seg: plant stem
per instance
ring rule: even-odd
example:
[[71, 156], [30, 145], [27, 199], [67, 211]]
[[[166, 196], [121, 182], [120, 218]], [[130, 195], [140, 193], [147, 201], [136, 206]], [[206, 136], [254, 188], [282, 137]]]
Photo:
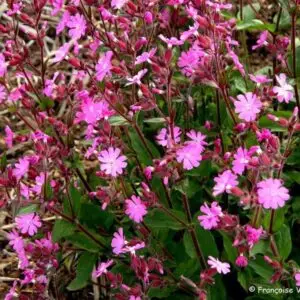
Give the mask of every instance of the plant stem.
[[207, 268], [206, 260], [205, 259], [198, 240], [197, 237], [194, 226], [192, 223], [192, 216], [187, 196], [184, 194], [183, 193], [182, 199], [184, 207], [190, 227], [190, 229], [189, 229], [197, 256], [199, 260], [201, 268], [203, 269]]

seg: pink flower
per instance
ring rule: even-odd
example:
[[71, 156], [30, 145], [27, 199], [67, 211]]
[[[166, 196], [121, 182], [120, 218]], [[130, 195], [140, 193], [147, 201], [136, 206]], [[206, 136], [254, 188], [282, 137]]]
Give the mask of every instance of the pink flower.
[[242, 255], [238, 256], [235, 262], [238, 267], [246, 267], [248, 265], [248, 261], [247, 257], [246, 257], [241, 254]]
[[123, 233], [123, 228], [119, 228], [118, 231], [113, 234], [113, 238], [111, 244], [111, 245], [113, 249], [113, 253], [117, 255], [122, 253], [124, 252], [123, 247], [124, 247], [126, 242], [125, 237]]
[[258, 197], [258, 201], [264, 208], [269, 209], [269, 208], [276, 209], [280, 207], [283, 207], [285, 203], [290, 197], [288, 189], [283, 186], [282, 185], [282, 181], [278, 179], [269, 178], [259, 182], [257, 185], [258, 189], [257, 191]]
[[152, 49], [148, 52], [144, 52], [140, 55], [136, 57], [135, 65], [141, 64], [142, 63], [147, 62], [151, 64], [151, 58], [155, 55], [157, 48], [154, 48]]
[[106, 119], [110, 116], [114, 114], [114, 112], [113, 111], [109, 109], [109, 107], [108, 103], [104, 100], [103, 100], [99, 102], [94, 102], [93, 99], [88, 96], [89, 97], [84, 97], [80, 106], [80, 111], [76, 113], [75, 123], [80, 123], [78, 122], [84, 121], [88, 124], [94, 124], [98, 122], [98, 121], [102, 119]]
[[292, 86], [291, 85], [287, 83], [287, 78], [285, 74], [284, 73], [280, 73], [282, 74], [276, 75], [276, 79], [279, 85], [280, 86], [274, 86], [273, 88], [273, 92], [277, 94], [277, 98], [280, 103], [284, 102], [289, 103], [289, 101], [293, 98], [294, 94], [294, 90]]
[[193, 36], [198, 36], [199, 34], [198, 30], [199, 26], [199, 25], [196, 21], [193, 26], [189, 26], [189, 30], [182, 32], [180, 36], [180, 40], [185, 41], [190, 37]]
[[149, 71], [146, 69], [142, 69], [142, 70], [138, 72], [138, 74], [132, 77], [126, 77], [127, 81], [130, 81], [124, 86], [128, 86], [134, 84], [140, 85], [142, 83], [141, 81], [142, 77]]
[[111, 60], [113, 56], [113, 52], [111, 51], [107, 51], [100, 57], [96, 66], [96, 77], [98, 81], [102, 81], [106, 75], [110, 76], [111, 74], [110, 72], [112, 67]]
[[254, 75], [250, 74], [249, 76], [251, 80], [259, 85], [262, 84], [272, 82], [272, 79], [270, 79], [265, 75]]
[[229, 55], [232, 59], [235, 66], [235, 70], [236, 69], [240, 72], [242, 76], [245, 76], [245, 71], [244, 67], [240, 62], [238, 56], [231, 50], [230, 49], [228, 53]]
[[261, 101], [258, 99], [256, 95], [251, 92], [249, 92], [244, 95], [238, 95], [237, 98], [238, 100], [234, 101], [235, 108], [235, 112], [239, 114], [239, 118], [242, 120], [247, 121], [245, 122], [255, 121], [256, 118], [258, 113], [260, 112], [262, 105]]
[[190, 77], [194, 74], [197, 68], [199, 63], [199, 59], [201, 52], [197, 51], [193, 49], [190, 49], [190, 50], [186, 52], [182, 52], [178, 60], [178, 67], [181, 68], [181, 71], [185, 76]]
[[208, 145], [207, 144], [207, 142], [205, 142], [206, 136], [200, 132], [194, 131], [196, 130], [191, 130], [186, 134], [191, 140], [186, 142], [186, 144], [191, 145], [193, 145], [197, 147], [201, 153], [204, 151], [204, 146]]
[[62, 9], [64, 2], [64, 0], [53, 0], [49, 2], [53, 5], [54, 8], [51, 14], [53, 16], [54, 16]]
[[1, 52], [0, 55], [0, 77], [4, 77], [7, 71], [7, 63], [5, 62], [5, 58], [3, 54]]
[[258, 243], [264, 231], [263, 231], [262, 227], [258, 228], [255, 228], [249, 225], [246, 225], [245, 230], [246, 228], [247, 237], [247, 241], [250, 246], [250, 248], [252, 248], [254, 244]]
[[255, 50], [264, 46], [266, 46], [270, 43], [267, 42], [268, 32], [266, 29], [265, 31], [261, 32], [261, 33], [258, 40], [257, 39], [256, 45], [252, 46], [252, 50]]
[[61, 18], [59, 23], [58, 24], [56, 28], [56, 35], [58, 35], [64, 30], [67, 25], [67, 24], [69, 21], [71, 16], [68, 10], [66, 10]]
[[78, 13], [74, 16], [71, 16], [66, 24], [68, 28], [70, 28], [69, 32], [69, 36], [73, 39], [75, 40], [79, 39], [83, 36], [85, 35], [86, 27], [87, 27], [86, 22], [83, 16]]
[[4, 102], [2, 101], [6, 98], [7, 94], [5, 89], [1, 84], [0, 86], [0, 104]]
[[9, 241], [9, 245], [17, 252], [23, 251], [24, 247], [24, 241], [23, 239], [15, 229], [13, 229], [13, 231], [7, 234], [7, 237]]
[[216, 269], [218, 273], [223, 274], [221, 273], [226, 274], [230, 272], [230, 265], [227, 263], [222, 262], [219, 260], [211, 256], [210, 255], [208, 260], [209, 261], [207, 261], [211, 268]]
[[164, 36], [161, 33], [158, 37], [164, 42], [167, 43], [168, 48], [172, 48], [172, 46], [176, 46], [183, 45], [184, 41], [180, 40], [178, 40], [178, 39], [174, 37], [168, 38]]
[[162, 146], [167, 148], [171, 148], [174, 146], [174, 142], [176, 144], [180, 142], [180, 138], [181, 132], [180, 128], [175, 126], [173, 129], [174, 140], [172, 140], [172, 136], [170, 130], [170, 128], [166, 129], [167, 128], [162, 128], [156, 137], [157, 143]]
[[35, 185], [33, 186], [32, 191], [33, 191], [39, 195], [40, 193], [41, 195], [43, 185], [44, 185], [47, 173], [45, 172], [40, 172], [40, 173], [37, 177], [36, 175], [35, 181]]
[[234, 174], [233, 174], [231, 170], [227, 170], [220, 174], [219, 173], [218, 177], [214, 178], [215, 183], [216, 183], [213, 189], [213, 195], [216, 196], [226, 191], [227, 193], [231, 193], [231, 190], [232, 188], [237, 186], [238, 185], [237, 176]]
[[96, 278], [95, 279], [99, 277], [103, 274], [106, 274], [107, 272], [107, 268], [111, 266], [113, 264], [113, 260], [109, 260], [106, 262], [100, 263], [96, 269], [95, 268], [93, 272], [92, 273], [92, 278]]
[[192, 144], [187, 144], [176, 151], [176, 158], [179, 163], [183, 163], [183, 168], [187, 170], [190, 170], [194, 168], [199, 166], [202, 159], [201, 152], [198, 147]]
[[55, 59], [54, 57], [53, 62], [59, 62], [63, 60], [67, 55], [70, 50], [71, 45], [70, 41], [69, 43], [66, 43], [58, 49], [55, 53]]
[[105, 172], [105, 174], [110, 175], [113, 177], [117, 177], [118, 175], [123, 173], [123, 169], [127, 166], [127, 162], [126, 161], [127, 159], [124, 155], [120, 155], [121, 151], [119, 148], [108, 147], [110, 149], [101, 151], [98, 157], [98, 158], [100, 162], [100, 166], [101, 170]]
[[13, 132], [8, 125], [5, 128], [5, 134], [6, 134], [5, 138], [5, 142], [7, 146], [9, 149], [12, 148], [13, 144], [14, 134]]
[[17, 287], [17, 281], [16, 279], [13, 283], [13, 285], [10, 289], [9, 291], [5, 296], [4, 300], [12, 300], [17, 299], [19, 295], [16, 291]]
[[115, 9], [120, 9], [129, 1], [127, 0], [112, 0], [111, 3], [111, 7]]
[[23, 235], [27, 233], [31, 236], [32, 236], [37, 233], [38, 227], [39, 229], [42, 225], [39, 216], [34, 213], [30, 213], [30, 214], [21, 215], [15, 218], [16, 224], [17, 222], [17, 226]]
[[300, 286], [300, 273], [298, 272], [297, 272], [294, 277], [296, 282], [296, 286]]
[[125, 200], [126, 208], [125, 212], [129, 217], [131, 219], [137, 223], [139, 223], [143, 221], [143, 217], [147, 214], [147, 209], [146, 205], [142, 202], [140, 197], [134, 195], [129, 199]]
[[198, 220], [203, 228], [207, 230], [210, 230], [217, 227], [219, 222], [220, 222], [220, 217], [223, 215], [221, 207], [220, 207], [216, 201], [215, 201], [211, 203], [211, 207], [210, 209], [206, 202], [205, 204], [200, 207], [200, 211], [206, 215], [204, 215], [198, 216]]
[[13, 175], [19, 180], [24, 176], [26, 175], [29, 169], [30, 163], [26, 156], [25, 158], [20, 158], [18, 162], [18, 163], [15, 164], [15, 167], [13, 171]]
[[243, 148], [244, 147], [239, 147], [234, 155], [233, 166], [233, 168], [232, 168], [235, 174], [237, 174], [241, 175], [244, 171], [248, 164], [251, 157], [250, 156], [247, 149]]

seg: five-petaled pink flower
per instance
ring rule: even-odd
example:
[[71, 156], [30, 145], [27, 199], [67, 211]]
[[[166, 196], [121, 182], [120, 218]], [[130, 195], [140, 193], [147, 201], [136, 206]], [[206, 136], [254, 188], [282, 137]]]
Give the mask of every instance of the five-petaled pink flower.
[[268, 31], [266, 30], [262, 32], [261, 33], [258, 40], [257, 39], [256, 45], [252, 46], [252, 50], [255, 50], [264, 46], [266, 46], [270, 43], [267, 42], [268, 35]]
[[147, 209], [146, 205], [142, 202], [141, 198], [138, 196], [133, 195], [130, 199], [125, 200], [125, 204], [126, 208], [125, 212], [129, 217], [131, 219], [137, 223], [139, 223], [143, 221], [143, 217], [147, 214]]
[[124, 252], [123, 248], [124, 248], [126, 242], [125, 237], [123, 233], [123, 228], [119, 228], [118, 231], [113, 234], [113, 238], [111, 244], [111, 245], [113, 249], [113, 253], [118, 255]]
[[111, 3], [111, 7], [115, 9], [120, 9], [129, 1], [127, 0], [112, 0]]
[[113, 177], [117, 177], [117, 176], [122, 174], [123, 173], [123, 169], [127, 166], [127, 161], [126, 163], [127, 158], [123, 155], [119, 155], [121, 154], [121, 150], [118, 148], [109, 147], [108, 150], [104, 150], [99, 153], [98, 159], [100, 162], [100, 166], [101, 170], [105, 172], [105, 174], [110, 175]]
[[207, 230], [210, 230], [217, 227], [219, 222], [220, 222], [220, 217], [223, 215], [221, 207], [220, 207], [216, 201], [215, 201], [211, 203], [211, 207], [208, 206], [207, 203], [203, 203], [205, 204], [200, 207], [200, 211], [205, 214], [197, 217], [202, 227]]
[[97, 268], [93, 270], [92, 274], [92, 278], [96, 279], [97, 278], [101, 276], [102, 274], [106, 274], [107, 272], [107, 268], [108, 268], [113, 264], [113, 260], [109, 260], [106, 262], [100, 263]]
[[274, 86], [273, 88], [273, 92], [276, 93], [277, 98], [280, 103], [284, 102], [289, 103], [289, 101], [293, 98], [294, 94], [292, 85], [288, 84], [286, 75], [284, 73], [280, 73], [282, 74], [276, 75], [276, 79], [279, 85], [280, 86]]
[[202, 159], [201, 151], [200, 151], [198, 147], [192, 144], [187, 144], [180, 148], [176, 151], [176, 159], [179, 163], [183, 163], [183, 168], [187, 170], [190, 170], [194, 168], [199, 166]]
[[215, 178], [214, 179], [215, 183], [216, 183], [213, 189], [213, 195], [216, 196], [224, 192], [231, 193], [231, 190], [232, 188], [237, 186], [238, 184], [237, 177], [231, 170], [227, 170], [220, 174]]
[[69, 29], [70, 27], [69, 34], [69, 35], [72, 39], [77, 40], [84, 36], [86, 29], [87, 25], [83, 15], [82, 15], [78, 13], [74, 16], [71, 16], [67, 22], [66, 24]]
[[40, 228], [42, 225], [39, 216], [34, 213], [29, 213], [31, 214], [26, 214], [18, 216], [15, 219], [17, 226], [23, 235], [24, 234], [28, 234], [31, 236], [32, 236], [37, 233], [39, 227]]
[[286, 188], [282, 185], [282, 180], [278, 179], [269, 178], [262, 181], [261, 181], [257, 184], [258, 190], [257, 189], [258, 198], [258, 202], [266, 209], [276, 209], [280, 207], [283, 207], [286, 201], [288, 201], [290, 197], [288, 189]]
[[233, 166], [232, 170], [233, 168], [234, 173], [241, 175], [244, 171], [248, 164], [251, 158], [247, 149], [242, 147], [239, 147], [234, 155]]
[[7, 63], [5, 62], [5, 58], [3, 54], [1, 52], [0, 55], [0, 77], [4, 77], [5, 73], [6, 75], [7, 69]]
[[262, 227], [258, 228], [255, 228], [249, 225], [247, 225], [246, 224], [245, 229], [247, 235], [246, 240], [247, 238], [247, 242], [250, 246], [251, 249], [256, 243], [258, 243], [261, 237], [264, 232]]
[[204, 148], [207, 144], [207, 142], [205, 142], [206, 136], [200, 132], [194, 130], [190, 130], [186, 135], [192, 140], [185, 142], [187, 143], [185, 144], [192, 145], [198, 148], [201, 153], [204, 151]]
[[19, 180], [24, 176], [26, 175], [29, 169], [30, 163], [26, 156], [25, 158], [20, 158], [18, 162], [18, 163], [15, 164], [15, 167], [13, 171], [14, 176]]
[[109, 76], [111, 75], [111, 71], [110, 73], [112, 67], [111, 60], [113, 56], [113, 52], [111, 51], [107, 51], [100, 57], [96, 66], [96, 77], [98, 81], [102, 81], [105, 77], [105, 76]]
[[294, 277], [296, 282], [296, 286], [298, 286], [299, 288], [300, 284], [300, 272], [297, 272]]
[[143, 77], [148, 71], [147, 69], [142, 69], [142, 70], [138, 72], [138, 74], [132, 77], [128, 77], [126, 78], [129, 82], [124, 86], [128, 86], [134, 84], [141, 85], [141, 80]]
[[161, 129], [156, 137], [157, 143], [162, 146], [167, 148], [171, 148], [176, 144], [180, 142], [180, 138], [181, 132], [180, 128], [176, 126], [176, 127], [173, 128], [173, 139], [172, 136], [170, 126], [167, 130], [167, 128], [163, 128]]
[[211, 268], [216, 269], [216, 271], [220, 274], [226, 274], [230, 272], [230, 265], [228, 263], [224, 262], [222, 262], [218, 259], [211, 256], [210, 255], [208, 260], [209, 261], [207, 261]]
[[261, 102], [256, 95], [251, 92], [249, 92], [244, 95], [239, 95], [238, 94], [237, 99], [239, 99], [234, 101], [235, 109], [235, 113], [239, 114], [239, 118], [247, 122], [255, 121], [256, 118], [262, 107], [262, 103]]
[[152, 49], [148, 52], [144, 52], [140, 55], [136, 57], [135, 65], [141, 64], [142, 63], [147, 62], [151, 64], [151, 59], [155, 54], [157, 49], [155, 48]]

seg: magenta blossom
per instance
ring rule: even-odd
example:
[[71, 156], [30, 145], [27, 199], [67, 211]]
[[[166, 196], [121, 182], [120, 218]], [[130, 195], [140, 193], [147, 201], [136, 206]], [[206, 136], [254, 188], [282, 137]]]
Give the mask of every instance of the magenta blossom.
[[20, 158], [18, 162], [18, 163], [15, 164], [15, 167], [13, 171], [14, 176], [19, 180], [24, 176], [26, 175], [29, 169], [30, 163], [27, 157], [23, 158]]
[[266, 46], [270, 43], [267, 42], [268, 35], [268, 31], [266, 30], [262, 32], [261, 33], [258, 40], [257, 39], [256, 45], [252, 46], [252, 50], [255, 50], [264, 46]]
[[123, 247], [124, 247], [126, 242], [125, 237], [123, 233], [123, 228], [119, 228], [118, 231], [113, 234], [113, 238], [111, 244], [111, 245], [113, 249], [113, 253], [117, 255], [122, 253], [124, 252]]
[[220, 274], [226, 274], [230, 272], [230, 265], [228, 263], [222, 262], [216, 258], [209, 256], [209, 257], [208, 261], [207, 261], [211, 268], [216, 269], [216, 271]]
[[24, 241], [23, 239], [15, 229], [13, 229], [12, 232], [8, 233], [7, 236], [9, 243], [16, 252], [19, 252], [24, 250]]
[[294, 90], [292, 86], [293, 85], [288, 84], [286, 75], [284, 73], [280, 73], [282, 74], [276, 75], [276, 79], [279, 85], [273, 87], [273, 92], [276, 93], [277, 98], [280, 103], [284, 102], [289, 103], [292, 98], [293, 98], [294, 94]]
[[112, 0], [111, 3], [111, 7], [115, 9], [120, 9], [129, 1], [127, 0]]
[[214, 178], [215, 183], [216, 183], [213, 189], [213, 195], [216, 196], [223, 193], [224, 192], [231, 193], [231, 190], [232, 188], [237, 186], [238, 184], [237, 177], [231, 170], [227, 170], [220, 174]]
[[259, 85], [262, 84], [272, 82], [272, 79], [268, 78], [266, 75], [262, 75], [258, 74], [259, 75], [254, 75], [250, 74], [249, 76], [251, 80]]
[[109, 147], [108, 150], [104, 150], [99, 153], [98, 159], [100, 162], [100, 166], [101, 170], [105, 172], [105, 174], [110, 175], [113, 177], [117, 177], [117, 176], [122, 174], [123, 173], [123, 169], [126, 168], [127, 164], [126, 160], [128, 159], [123, 155], [120, 155], [121, 151], [119, 148], [117, 148]]
[[113, 260], [109, 260], [106, 262], [100, 263], [97, 268], [93, 270], [92, 274], [92, 278], [96, 279], [97, 278], [101, 276], [102, 274], [106, 274], [107, 272], [107, 268], [108, 268], [113, 264]]
[[23, 235], [24, 234], [28, 234], [31, 236], [32, 236], [37, 233], [39, 227], [40, 228], [42, 225], [39, 216], [34, 213], [29, 213], [31, 214], [26, 214], [18, 216], [15, 219], [17, 226]]
[[202, 55], [200, 55], [202, 52], [194, 50], [195, 49], [190, 49], [190, 50], [186, 52], [182, 52], [178, 60], [178, 66], [181, 70], [181, 71], [185, 76], [190, 77], [194, 74], [198, 66], [199, 62], [199, 57]]
[[4, 77], [7, 71], [7, 63], [5, 62], [5, 58], [3, 54], [1, 52], [0, 55], [0, 77]]
[[134, 195], [129, 199], [125, 200], [126, 209], [125, 212], [129, 217], [131, 219], [137, 223], [139, 223], [143, 221], [143, 217], [147, 214], [147, 209], [146, 205], [142, 202], [140, 197]]
[[232, 168], [235, 174], [239, 174], [239, 175], [243, 174], [243, 173], [249, 162], [251, 157], [250, 156], [248, 150], [242, 147], [239, 147], [234, 155], [233, 166], [233, 168]]
[[198, 148], [198, 150], [202, 153], [204, 150], [204, 148], [207, 144], [207, 142], [205, 142], [206, 136], [200, 132], [194, 131], [196, 130], [190, 130], [186, 135], [192, 140], [185, 142], [187, 143], [185, 144], [192, 145]]
[[3, 101], [4, 100], [5, 100], [7, 96], [6, 90], [5, 90], [4, 86], [0, 85], [0, 105]]
[[276, 209], [280, 207], [283, 207], [285, 203], [290, 197], [288, 189], [286, 188], [282, 185], [282, 181], [278, 179], [269, 178], [259, 182], [257, 185], [258, 189], [257, 191], [258, 197], [258, 201], [264, 208], [268, 209], [273, 208], [271, 209]]
[[173, 133], [174, 141], [172, 138], [171, 130], [169, 127], [168, 129], [164, 128], [161, 129], [156, 137], [157, 143], [162, 146], [167, 148], [171, 148], [176, 144], [180, 142], [180, 139], [181, 131], [179, 127], [174, 127], [173, 129]]
[[81, 37], [85, 35], [85, 33], [87, 25], [83, 15], [80, 15], [78, 12], [75, 16], [71, 16], [66, 24], [69, 29], [70, 27], [69, 34], [69, 35], [72, 39], [77, 40], [81, 38]]
[[151, 59], [155, 54], [157, 50], [157, 48], [154, 48], [152, 49], [148, 52], [144, 52], [140, 55], [136, 57], [135, 65], [141, 64], [142, 63], [147, 62], [151, 64]]
[[223, 215], [221, 207], [220, 207], [216, 201], [215, 201], [211, 203], [211, 207], [208, 206], [207, 203], [203, 203], [205, 204], [200, 207], [201, 212], [205, 214], [204, 215], [198, 216], [198, 220], [203, 228], [207, 230], [209, 230], [213, 229], [217, 227], [219, 222], [220, 222], [220, 217]]
[[13, 132], [8, 125], [5, 128], [5, 142], [7, 146], [9, 149], [12, 148], [13, 144], [14, 134]]
[[172, 48], [172, 46], [178, 46], [183, 45], [184, 41], [180, 40], [178, 40], [178, 39], [174, 37], [168, 38], [164, 36], [161, 34], [160, 33], [159, 37], [161, 40], [167, 44], [168, 48]]
[[243, 268], [247, 266], [248, 265], [248, 261], [247, 257], [246, 257], [242, 254], [239, 256], [238, 256], [235, 262], [238, 267], [242, 267]]
[[109, 76], [111, 75], [111, 71], [110, 73], [112, 67], [111, 60], [113, 56], [113, 52], [111, 51], [107, 51], [100, 57], [96, 66], [96, 77], [98, 81], [102, 81], [105, 77], [105, 76]]
[[54, 57], [53, 62], [59, 62], [61, 61], [66, 57], [70, 50], [72, 44], [69, 42], [70, 43], [66, 43], [61, 46], [55, 53], [55, 59]]
[[258, 243], [261, 237], [264, 232], [262, 227], [258, 228], [255, 228], [249, 225], [246, 225], [245, 230], [246, 228], [247, 240], [247, 241], [250, 246], [250, 248], [252, 248], [254, 244]]
[[194, 168], [199, 166], [202, 159], [201, 152], [198, 147], [192, 144], [187, 144], [180, 148], [176, 151], [176, 159], [179, 163], [183, 163], [183, 168], [187, 170], [190, 170]]
[[126, 78], [129, 82], [124, 86], [128, 86], [134, 84], [141, 85], [141, 80], [148, 71], [147, 69], [142, 69], [142, 70], [138, 72], [138, 74], [132, 77], [128, 77]]
[[296, 282], [296, 286], [298, 286], [299, 288], [300, 284], [300, 272], [297, 272], [294, 277]]
[[247, 122], [255, 121], [258, 113], [259, 113], [262, 107], [262, 103], [261, 102], [256, 95], [251, 92], [249, 92], [244, 95], [238, 95], [237, 98], [238, 100], [234, 101], [235, 109], [235, 113], [239, 114], [239, 118]]

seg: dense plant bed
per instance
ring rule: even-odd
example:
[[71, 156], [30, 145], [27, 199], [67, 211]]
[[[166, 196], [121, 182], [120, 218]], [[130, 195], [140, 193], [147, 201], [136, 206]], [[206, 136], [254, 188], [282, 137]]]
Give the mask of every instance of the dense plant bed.
[[0, 122], [1, 126], [0, 181], [0, 215], [1, 251], [0, 287], [1, 299], [173, 299], [297, 299], [300, 282], [299, 229], [300, 209], [299, 178], [300, 157], [298, 136], [300, 130], [299, 115], [300, 41], [297, 35], [300, 9], [299, 1], [251, 1], [227, 2], [208, 0], [168, 0], [164, 1], [96, 0], [8, 0], [0, 4]]

